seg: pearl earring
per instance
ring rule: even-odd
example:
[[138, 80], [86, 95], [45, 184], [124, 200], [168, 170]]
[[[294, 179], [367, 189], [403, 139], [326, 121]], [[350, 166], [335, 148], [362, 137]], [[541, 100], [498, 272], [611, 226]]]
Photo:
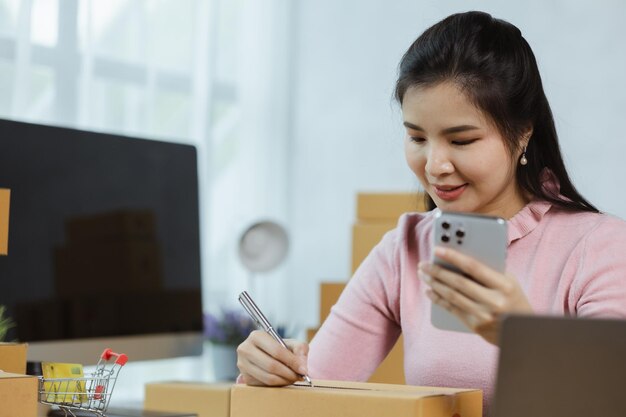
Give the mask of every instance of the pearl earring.
[[528, 161], [526, 157], [526, 148], [525, 146], [520, 160], [520, 164], [523, 166], [525, 166], [527, 165]]

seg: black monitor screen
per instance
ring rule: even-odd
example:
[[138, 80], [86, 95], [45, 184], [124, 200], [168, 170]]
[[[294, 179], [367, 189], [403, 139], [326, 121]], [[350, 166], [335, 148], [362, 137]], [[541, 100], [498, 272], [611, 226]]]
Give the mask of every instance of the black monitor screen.
[[10, 188], [10, 210], [8, 256], [0, 256], [0, 302], [15, 325], [6, 339], [29, 342], [199, 331], [202, 327], [197, 164], [195, 146], [4, 120], [0, 120], [0, 188]]

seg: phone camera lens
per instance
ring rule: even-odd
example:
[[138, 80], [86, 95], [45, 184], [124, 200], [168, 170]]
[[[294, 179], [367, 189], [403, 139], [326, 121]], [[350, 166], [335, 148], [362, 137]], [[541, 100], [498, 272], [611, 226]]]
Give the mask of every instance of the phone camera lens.
[[457, 230], [456, 232], [456, 236], [459, 238], [463, 238], [465, 236], [465, 232], [462, 230]]
[[441, 236], [441, 240], [446, 243], [450, 241], [450, 236], [447, 234], [445, 234]]
[[450, 223], [444, 221], [443, 223], [442, 221], [442, 228], [447, 230], [448, 229], [450, 228]]
[[458, 245], [462, 245], [463, 241], [460, 239], [458, 239], [457, 242]]

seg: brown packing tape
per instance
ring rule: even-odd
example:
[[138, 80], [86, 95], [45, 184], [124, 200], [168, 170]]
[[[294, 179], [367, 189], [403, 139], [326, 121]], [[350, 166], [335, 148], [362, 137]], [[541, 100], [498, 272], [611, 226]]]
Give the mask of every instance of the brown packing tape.
[[347, 381], [323, 380], [312, 380], [312, 385], [301, 380], [291, 385], [295, 388], [314, 389], [349, 390], [372, 392], [387, 392], [391, 391], [408, 393], [412, 395], [421, 395], [425, 396], [442, 395], [448, 395], [456, 393], [462, 390], [451, 388], [429, 387], [421, 387], [398, 384], [353, 382]]
[[329, 380], [312, 380], [313, 386], [303, 381], [299, 381], [291, 385], [295, 388], [314, 389], [349, 390], [362, 391], [370, 393], [379, 392], [387, 393], [389, 392], [422, 396], [432, 396], [451, 395], [460, 392], [468, 391], [468, 389], [462, 389], [442, 387], [427, 387], [398, 384], [376, 383]]
[[8, 255], [8, 233], [9, 225], [10, 193], [10, 189], [4, 189], [0, 188], [0, 255]]

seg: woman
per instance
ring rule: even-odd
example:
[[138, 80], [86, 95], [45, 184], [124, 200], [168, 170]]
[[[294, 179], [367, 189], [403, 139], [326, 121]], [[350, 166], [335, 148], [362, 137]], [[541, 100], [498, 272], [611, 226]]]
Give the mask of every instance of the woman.
[[[288, 352], [262, 332], [255, 332], [238, 348], [241, 380], [249, 384], [284, 385], [299, 379], [303, 373], [320, 379], [367, 380], [403, 332], [406, 382], [413, 385], [483, 388], [487, 412], [495, 376], [499, 319], [507, 313], [574, 315], [596, 317], [626, 317], [626, 222], [601, 213], [575, 190], [564, 167], [551, 112], [531, 49], [516, 27], [480, 11], [451, 15], [424, 32], [410, 47], [400, 63], [396, 92], [406, 129], [405, 148], [406, 160], [430, 198], [431, 208], [499, 216], [508, 220], [507, 274], [502, 274], [458, 252], [431, 247], [433, 212], [403, 214], [395, 230], [387, 234], [361, 265], [310, 346], [292, 341]], [[430, 322], [430, 302], [438, 303], [463, 320], [477, 335], [437, 330]], [[434, 249], [438, 256], [473, 277], [473, 281], [429, 263]]]

